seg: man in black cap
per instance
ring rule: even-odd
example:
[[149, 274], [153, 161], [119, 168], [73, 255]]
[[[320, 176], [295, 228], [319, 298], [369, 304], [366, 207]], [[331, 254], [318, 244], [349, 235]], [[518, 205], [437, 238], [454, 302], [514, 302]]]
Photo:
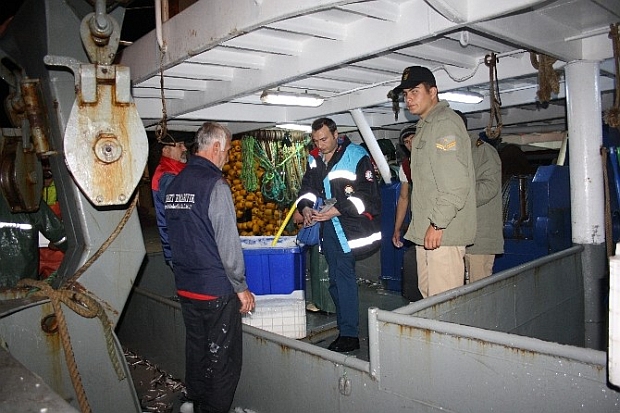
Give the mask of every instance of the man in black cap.
[[419, 290], [424, 298], [463, 285], [464, 281], [464, 263], [465, 247], [473, 243], [476, 232], [475, 175], [472, 159], [470, 139], [460, 117], [451, 109], [446, 101], [439, 101], [435, 77], [429, 69], [419, 66], [411, 66], [403, 71], [401, 82], [393, 91], [396, 95], [402, 92], [409, 112], [420, 117], [411, 154], [411, 171], [413, 191], [411, 197], [412, 221], [404, 237], [416, 244]]
[[151, 181], [151, 186], [157, 224], [160, 236], [164, 258], [167, 265], [172, 267], [172, 255], [170, 245], [168, 239], [168, 234], [165, 216], [165, 196], [168, 185], [177, 174], [184, 169], [187, 161], [188, 151], [189, 147], [194, 143], [194, 136], [188, 137], [184, 140], [176, 140], [170, 136], [168, 140], [163, 140], [158, 143], [161, 149], [161, 157], [159, 163], [154, 172]]

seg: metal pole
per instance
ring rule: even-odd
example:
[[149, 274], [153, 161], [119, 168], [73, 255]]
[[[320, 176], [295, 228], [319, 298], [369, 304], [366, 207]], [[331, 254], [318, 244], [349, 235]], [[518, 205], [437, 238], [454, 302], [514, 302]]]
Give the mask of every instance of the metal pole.
[[604, 217], [604, 185], [600, 152], [602, 141], [601, 97], [599, 83], [599, 63], [591, 61], [572, 61], [565, 66], [566, 85], [567, 117], [569, 143], [571, 204], [572, 238], [574, 244], [584, 245], [583, 261], [585, 336], [585, 347], [603, 349], [603, 333], [602, 324], [604, 308], [604, 294], [602, 290], [603, 280], [606, 274], [606, 259]]
[[354, 121], [359, 129], [360, 133], [366, 144], [386, 184], [391, 184], [391, 176], [389, 167], [372, 131], [365, 118], [362, 111], [358, 108], [350, 111]]

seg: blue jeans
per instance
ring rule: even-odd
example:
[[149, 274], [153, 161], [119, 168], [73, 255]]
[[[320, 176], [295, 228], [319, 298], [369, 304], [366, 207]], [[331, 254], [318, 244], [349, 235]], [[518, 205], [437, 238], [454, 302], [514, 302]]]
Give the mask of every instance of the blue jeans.
[[359, 304], [358, 289], [355, 271], [355, 259], [352, 252], [344, 253], [338, 240], [332, 221], [330, 220], [323, 223], [323, 240], [322, 249], [328, 263], [329, 277], [329, 291], [336, 308], [337, 323], [340, 336], [358, 337], [359, 331]]
[[187, 394], [189, 400], [200, 402], [200, 413], [228, 413], [230, 409], [238, 382], [240, 378], [242, 362], [242, 326], [239, 299], [235, 293], [227, 296], [207, 301], [197, 300], [180, 297], [181, 308], [186, 329], [186, 380]]

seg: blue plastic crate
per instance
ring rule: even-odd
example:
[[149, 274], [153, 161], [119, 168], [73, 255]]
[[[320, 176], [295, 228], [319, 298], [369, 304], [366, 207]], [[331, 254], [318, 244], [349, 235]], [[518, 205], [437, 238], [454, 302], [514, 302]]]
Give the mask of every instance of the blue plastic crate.
[[246, 281], [251, 292], [258, 295], [275, 294], [289, 294], [296, 290], [304, 290], [305, 256], [302, 249], [295, 243], [295, 237], [280, 237], [276, 245], [271, 246], [274, 237], [250, 236], [242, 236], [241, 240], [246, 270]]

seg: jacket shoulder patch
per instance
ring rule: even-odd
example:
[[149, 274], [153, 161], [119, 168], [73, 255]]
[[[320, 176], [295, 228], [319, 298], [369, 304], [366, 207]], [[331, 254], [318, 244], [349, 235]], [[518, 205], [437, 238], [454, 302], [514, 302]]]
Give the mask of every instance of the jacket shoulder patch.
[[436, 147], [438, 150], [445, 151], [456, 151], [457, 147], [457, 143], [456, 136], [444, 136], [446, 137], [437, 138], [436, 143]]

